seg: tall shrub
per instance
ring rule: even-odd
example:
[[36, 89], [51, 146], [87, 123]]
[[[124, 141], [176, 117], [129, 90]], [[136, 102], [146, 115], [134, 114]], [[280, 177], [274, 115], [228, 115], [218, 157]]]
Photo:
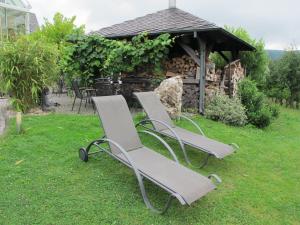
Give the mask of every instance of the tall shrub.
[[12, 42], [2, 43], [0, 49], [0, 88], [5, 92], [10, 94], [13, 100], [13, 104], [18, 111], [26, 112], [31, 108], [38, 104], [40, 94], [43, 88], [44, 88], [50, 84], [57, 78], [57, 58], [58, 54], [55, 46], [39, 41], [34, 41], [29, 38], [24, 36]]
[[263, 128], [269, 126], [271, 122], [272, 118], [277, 117], [278, 113], [277, 109], [272, 106], [268, 103], [265, 95], [257, 89], [256, 84], [255, 82], [250, 80], [251, 79], [245, 79], [239, 83], [239, 92], [238, 90], [241, 100], [242, 104], [246, 107], [246, 114], [248, 118], [248, 122], [256, 126], [256, 127]]
[[65, 61], [66, 57], [68, 57], [71, 45], [68, 41], [71, 36], [76, 37], [84, 35], [85, 31], [85, 25], [77, 26], [75, 23], [76, 17], [74, 16], [70, 18], [66, 17], [60, 13], [56, 13], [54, 16], [52, 21], [47, 19], [45, 19], [44, 23], [39, 30], [35, 31], [34, 33], [30, 34], [30, 38], [34, 41], [42, 41], [56, 46], [59, 51], [58, 62], [57, 62], [60, 68], [60, 75], [59, 80], [63, 77], [66, 66], [67, 66]]

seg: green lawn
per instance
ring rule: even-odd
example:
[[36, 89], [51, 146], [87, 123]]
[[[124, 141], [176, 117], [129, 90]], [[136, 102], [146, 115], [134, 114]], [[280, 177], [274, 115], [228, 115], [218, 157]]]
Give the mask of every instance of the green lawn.
[[[78, 149], [102, 135], [97, 116], [88, 116], [54, 115], [24, 118], [24, 133], [16, 136], [13, 124], [4, 138], [0, 139], [0, 224], [10, 225], [15, 224], [155, 224], [241, 224], [249, 225], [262, 224], [300, 224], [300, 111], [282, 109], [281, 116], [268, 129], [260, 130], [251, 127], [239, 128], [231, 127], [201, 118], [195, 120], [202, 125], [208, 136], [228, 143], [235, 142], [241, 147], [237, 154], [231, 156], [222, 161], [211, 159], [207, 168], [196, 171], [205, 175], [217, 173], [224, 180], [219, 188], [189, 207], [182, 206], [175, 200], [169, 211], [163, 216], [154, 214], [146, 208], [141, 197], [137, 183], [132, 171], [120, 163], [105, 155], [100, 155], [90, 159], [89, 163], [82, 163], [78, 157]], [[165, 193], [151, 184], [147, 183], [150, 196], [157, 205], [162, 205], [166, 197]], [[158, 151], [167, 155], [161, 146], [155, 143], [154, 139], [143, 136], [143, 142], [148, 146], [154, 148]], [[170, 142], [183, 163], [183, 156], [175, 142]], [[191, 150], [190, 153], [196, 160], [200, 160], [201, 155]], [[182, 121], [178, 125], [192, 130], [194, 129]]]

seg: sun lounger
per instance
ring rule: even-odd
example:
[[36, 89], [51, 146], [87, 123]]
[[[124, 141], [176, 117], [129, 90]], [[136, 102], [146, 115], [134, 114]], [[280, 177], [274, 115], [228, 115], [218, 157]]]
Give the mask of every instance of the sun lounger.
[[[90, 152], [91, 148], [96, 146], [100, 150], [99, 152], [104, 152], [133, 170], [137, 179], [143, 199], [147, 207], [157, 213], [164, 213], [170, 206], [172, 199], [176, 198], [182, 205], [190, 205], [216, 188], [216, 184], [222, 182], [215, 174], [208, 177], [203, 176], [179, 164], [176, 156], [173, 151], [165, 141], [157, 135], [148, 131], [141, 132], [154, 137], [163, 144], [172, 156], [172, 160], [146, 147], [142, 144], [135, 127], [129, 110], [125, 100], [122, 96], [109, 96], [107, 97], [94, 97], [93, 100], [97, 109], [105, 134], [104, 138], [94, 141], [86, 148], [79, 149], [79, 155], [82, 160], [87, 162], [90, 155], [97, 153], [97, 152]], [[170, 194], [165, 207], [161, 210], [156, 209], [149, 201], [143, 182], [146, 178]], [[106, 148], [106, 144], [109, 144], [109, 149]], [[215, 182], [212, 182], [213, 177]]]
[[184, 116], [180, 117], [190, 122], [198, 130], [199, 134], [194, 133], [176, 126], [175, 126], [157, 95], [153, 92], [141, 92], [139, 93], [134, 93], [147, 115], [148, 119], [142, 121], [136, 126], [142, 126], [147, 129], [150, 128], [146, 124], [151, 124], [152, 128], [150, 130], [154, 131], [162, 135], [169, 137], [178, 141], [184, 154], [185, 159], [187, 163], [192, 164], [186, 152], [185, 145], [188, 145], [203, 152], [207, 153], [207, 156], [202, 163], [203, 164], [199, 167], [203, 167], [207, 164], [209, 156], [213, 156], [219, 159], [222, 159], [227, 156], [232, 154], [238, 146], [235, 144], [228, 145], [206, 137], [203, 132], [199, 125], [189, 118]]

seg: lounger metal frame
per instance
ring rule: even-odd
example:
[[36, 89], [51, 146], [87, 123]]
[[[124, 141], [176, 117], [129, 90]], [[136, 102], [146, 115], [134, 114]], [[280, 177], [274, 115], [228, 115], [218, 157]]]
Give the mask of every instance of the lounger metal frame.
[[[188, 156], [187, 152], [185, 148], [185, 145], [189, 145], [195, 148], [199, 149], [199, 146], [194, 146], [186, 142], [180, 138], [180, 137], [172, 127], [167, 123], [163, 121], [155, 119], [148, 119], [150, 118], [143, 120], [136, 124], [136, 127], [142, 126], [143, 128], [167, 137], [177, 140], [184, 155], [184, 156], [186, 163], [193, 167], [198, 168], [204, 168], [208, 163], [209, 159], [212, 155], [204, 149], [201, 148], [202, 151], [207, 153], [207, 155], [200, 164], [200, 166], [196, 166], [191, 163], [191, 161]], [[153, 125], [153, 122], [159, 123], [168, 129], [175, 137], [165, 134], [161, 133], [161, 132], [156, 130]], [[191, 123], [198, 131], [202, 136], [206, 137], [203, 131], [198, 124], [191, 119], [185, 116], [181, 115], [177, 118], [182, 119], [184, 119]], [[234, 143], [229, 144], [235, 148], [235, 150], [239, 149], [238, 145]], [[147, 127], [148, 124], [152, 126], [152, 128]]]
[[[158, 182], [149, 176], [145, 174], [137, 168], [134, 161], [123, 147], [116, 142], [107, 138], [103, 137], [102, 139], [97, 140], [90, 143], [87, 148], [81, 148], [79, 154], [82, 154], [82, 151], [85, 151], [87, 154], [89, 156], [103, 152], [107, 153], [111, 157], [119, 161], [133, 170], [138, 181], [139, 187], [145, 204], [147, 208], [158, 214], [163, 214], [169, 209], [174, 198], [175, 198], [183, 205], [187, 204], [185, 200], [178, 194], [174, 192], [162, 184]], [[153, 206], [149, 199], [145, 188], [144, 181], [145, 178], [149, 180], [163, 189], [169, 193], [168, 198], [163, 209], [158, 209]], [[176, 155], [172, 149], [162, 138], [155, 134], [151, 132], [147, 131], [139, 131], [139, 133], [147, 134], [152, 136], [156, 138], [159, 142], [163, 144], [164, 146], [169, 152], [176, 163], [179, 164], [179, 162]], [[100, 145], [107, 144], [108, 143], [114, 145], [124, 156], [127, 161], [126, 161], [114, 154], [109, 150]], [[221, 183], [222, 181], [216, 174], [212, 174], [207, 177], [210, 179], [214, 179], [216, 185]], [[93, 146], [97, 147], [100, 150], [96, 152], [89, 152]]]

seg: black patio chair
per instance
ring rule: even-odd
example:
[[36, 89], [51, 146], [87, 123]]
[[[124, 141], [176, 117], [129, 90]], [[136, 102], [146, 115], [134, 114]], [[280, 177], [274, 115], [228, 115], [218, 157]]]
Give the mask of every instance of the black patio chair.
[[72, 111], [74, 110], [74, 106], [75, 106], [76, 99], [80, 99], [80, 105], [78, 110], [78, 114], [79, 114], [81, 110], [82, 102], [85, 101], [85, 109], [86, 107], [88, 102], [90, 102], [95, 110], [93, 102], [92, 103], [91, 98], [96, 96], [95, 92], [97, 92], [93, 89], [89, 89], [91, 88], [85, 89], [87, 88], [80, 88], [78, 82], [79, 81], [72, 81], [72, 88], [74, 92], [74, 99], [72, 107]]

